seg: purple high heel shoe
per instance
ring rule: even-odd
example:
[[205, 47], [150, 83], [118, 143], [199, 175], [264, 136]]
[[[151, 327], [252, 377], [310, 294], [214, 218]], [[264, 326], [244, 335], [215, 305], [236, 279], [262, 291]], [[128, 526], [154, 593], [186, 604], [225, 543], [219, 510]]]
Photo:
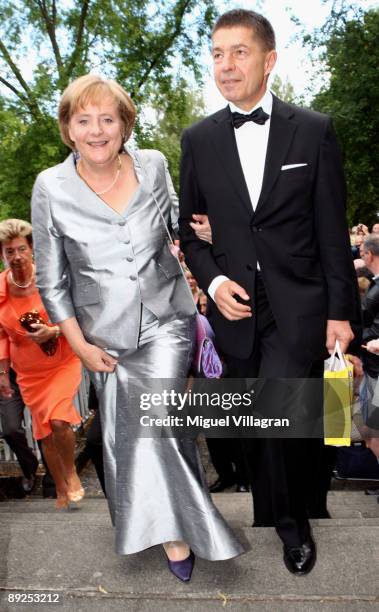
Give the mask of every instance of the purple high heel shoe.
[[172, 561], [167, 557], [169, 569], [173, 575], [185, 583], [190, 581], [194, 565], [195, 557], [194, 553], [191, 550], [189, 555], [186, 559], [179, 561]]

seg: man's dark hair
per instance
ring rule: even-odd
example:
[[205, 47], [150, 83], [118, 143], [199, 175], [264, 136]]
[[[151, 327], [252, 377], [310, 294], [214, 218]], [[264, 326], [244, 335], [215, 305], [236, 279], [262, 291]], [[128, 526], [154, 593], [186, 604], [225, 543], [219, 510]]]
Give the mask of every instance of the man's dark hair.
[[212, 32], [212, 37], [216, 31], [222, 28], [229, 28], [238, 26], [252, 29], [254, 37], [262, 44], [264, 51], [269, 51], [275, 49], [276, 44], [274, 31], [270, 22], [262, 15], [251, 10], [239, 9], [234, 9], [225, 13], [219, 17], [214, 26]]
[[373, 256], [378, 257], [379, 257], [379, 234], [370, 234], [365, 238], [364, 243], [364, 251], [367, 252], [371, 252]]

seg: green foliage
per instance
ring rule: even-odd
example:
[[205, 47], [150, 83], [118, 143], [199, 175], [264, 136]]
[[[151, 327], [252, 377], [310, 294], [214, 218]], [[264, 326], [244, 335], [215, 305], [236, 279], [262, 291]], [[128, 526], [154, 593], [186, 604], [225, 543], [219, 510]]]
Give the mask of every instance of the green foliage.
[[56, 120], [48, 115], [43, 116], [38, 121], [28, 122], [13, 109], [5, 109], [4, 107], [0, 109], [0, 220], [9, 217], [30, 219], [30, 198], [32, 186], [37, 175], [42, 169], [51, 166], [64, 159], [67, 154], [67, 149], [61, 141]]
[[379, 95], [379, 85], [377, 75], [379, 60], [378, 36], [379, 32], [379, 13], [376, 9], [363, 13], [356, 13], [352, 16], [347, 15], [335, 22], [324, 37], [325, 51], [323, 57], [327, 70], [330, 75], [330, 81], [321, 92], [315, 96], [312, 107], [317, 110], [330, 114], [333, 118], [338, 138], [343, 151], [348, 190], [348, 217], [351, 225], [362, 222], [370, 226], [376, 219], [376, 213], [379, 209], [378, 199], [379, 187], [377, 166], [379, 154], [377, 135], [379, 131], [378, 109]]
[[179, 79], [177, 85], [172, 89], [168, 100], [162, 96], [155, 99], [151, 112], [155, 120], [147, 123], [143, 131], [137, 138], [138, 143], [141, 148], [152, 148], [160, 150], [165, 154], [169, 161], [170, 173], [177, 191], [179, 186], [180, 141], [183, 129], [189, 126], [206, 115], [203, 101], [199, 92], [192, 92], [184, 79]]
[[287, 79], [284, 83], [278, 75], [275, 75], [269, 88], [273, 91], [273, 93], [286, 102], [291, 103], [295, 103], [296, 99], [294, 88], [290, 81]]
[[[61, 144], [55, 119], [57, 102], [63, 90], [71, 80], [92, 70], [116, 79], [130, 94], [139, 109], [146, 107], [165, 108], [169, 116], [173, 107], [185, 114], [177, 99], [170, 101], [180, 72], [200, 83], [202, 75], [199, 50], [215, 16], [213, 0], [159, 0], [153, 3], [147, 0], [67, 0], [60, 2], [53, 0], [0, 0], [0, 92], [0, 136], [0, 218], [17, 215], [28, 218], [31, 187], [38, 172], [63, 160], [68, 150]], [[177, 145], [172, 144], [167, 133], [165, 154], [170, 158], [173, 154], [172, 169], [176, 163]], [[145, 129], [142, 123], [136, 127], [137, 141], [143, 143]], [[27, 77], [29, 61], [33, 67], [32, 77]], [[182, 126], [182, 116], [178, 113], [177, 123]]]

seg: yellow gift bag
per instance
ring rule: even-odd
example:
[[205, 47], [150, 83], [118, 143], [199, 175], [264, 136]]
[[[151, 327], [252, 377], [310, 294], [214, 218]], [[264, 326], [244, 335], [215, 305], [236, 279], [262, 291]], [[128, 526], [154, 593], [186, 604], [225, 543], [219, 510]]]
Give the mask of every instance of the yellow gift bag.
[[342, 353], [337, 339], [335, 348], [330, 358], [325, 361], [324, 374], [324, 442], [327, 445], [342, 446], [350, 446], [351, 440], [353, 389], [353, 366]]

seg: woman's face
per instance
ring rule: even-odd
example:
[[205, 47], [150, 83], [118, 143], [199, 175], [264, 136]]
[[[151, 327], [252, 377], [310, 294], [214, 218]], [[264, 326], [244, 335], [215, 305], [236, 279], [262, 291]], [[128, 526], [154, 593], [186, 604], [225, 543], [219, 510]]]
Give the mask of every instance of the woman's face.
[[196, 291], [198, 287], [197, 281], [196, 281], [191, 272], [187, 271], [185, 274], [187, 281], [190, 287], [191, 291]]
[[11, 268], [12, 271], [19, 272], [23, 271], [26, 272], [30, 269], [33, 261], [33, 252], [31, 247], [25, 237], [18, 237], [11, 240], [2, 242], [2, 257], [6, 266]]
[[116, 103], [112, 98], [109, 97], [97, 105], [90, 103], [83, 108], [78, 109], [72, 116], [69, 123], [69, 135], [81, 157], [84, 161], [92, 165], [97, 165], [101, 166], [106, 165], [115, 159], [121, 147], [123, 140], [123, 133], [124, 127], [120, 117]]

